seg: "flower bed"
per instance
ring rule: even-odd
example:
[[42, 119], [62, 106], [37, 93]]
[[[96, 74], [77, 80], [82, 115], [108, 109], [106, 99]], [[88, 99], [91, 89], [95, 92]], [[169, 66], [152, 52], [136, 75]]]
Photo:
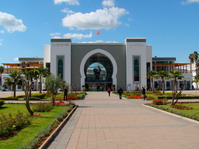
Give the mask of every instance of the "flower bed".
[[56, 100], [55, 105], [65, 106], [69, 106], [70, 105], [69, 102], [59, 101], [57, 102]]
[[160, 100], [153, 100], [153, 104], [156, 105], [166, 105], [168, 103], [166, 101]]
[[128, 96], [128, 99], [142, 99], [142, 96]]
[[[81, 99], [81, 97], [71, 96], [67, 96], [67, 100], [70, 100]], [[62, 97], [55, 97], [54, 99], [56, 100], [63, 101], [65, 99]]]
[[155, 100], [157, 98], [153, 97], [147, 97], [146, 100]]

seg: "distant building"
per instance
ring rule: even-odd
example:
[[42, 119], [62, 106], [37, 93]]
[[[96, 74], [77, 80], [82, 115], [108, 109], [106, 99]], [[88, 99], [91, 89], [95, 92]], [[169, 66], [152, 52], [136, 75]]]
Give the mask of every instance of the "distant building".
[[[192, 65], [191, 63], [176, 63], [176, 58], [174, 57], [153, 57], [152, 60], [153, 65], [152, 68], [155, 71], [162, 71], [162, 70], [170, 72], [171, 71], [179, 71], [183, 74], [184, 78], [177, 80], [178, 82], [178, 88], [183, 88], [187, 90], [191, 90], [193, 88], [192, 85], [193, 76]], [[172, 90], [173, 88], [173, 83], [172, 79], [165, 79], [165, 90]], [[162, 88], [162, 84], [161, 79], [154, 79], [154, 88], [158, 90], [161, 90]]]
[[[38, 57], [22, 57], [18, 58], [19, 63], [2, 63], [4, 68], [4, 73], [2, 75], [2, 87], [0, 87], [1, 88], [5, 90], [11, 90], [11, 88], [10, 88], [6, 85], [5, 84], [5, 78], [10, 76], [9, 75], [9, 74], [14, 71], [20, 71], [24, 72], [28, 70], [32, 70], [40, 67], [43, 66], [43, 60], [45, 59]], [[38, 83], [35, 79], [34, 82], [33, 90], [37, 90], [38, 88]], [[17, 90], [22, 90], [22, 87], [21, 86], [17, 86]]]

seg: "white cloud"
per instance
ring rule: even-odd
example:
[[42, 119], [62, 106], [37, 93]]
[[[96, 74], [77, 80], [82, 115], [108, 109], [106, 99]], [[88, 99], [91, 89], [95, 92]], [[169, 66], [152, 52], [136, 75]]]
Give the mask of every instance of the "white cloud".
[[62, 34], [60, 33], [50, 33], [50, 36], [60, 36]]
[[66, 13], [71, 14], [75, 12], [67, 8], [64, 9], [60, 11]]
[[66, 3], [70, 5], [79, 5], [79, 1], [77, 0], [54, 0], [54, 3], [57, 4]]
[[199, 3], [199, 0], [185, 0], [187, 1], [183, 1], [182, 4], [188, 4], [195, 3]]
[[12, 60], [17, 61], [20, 59], [17, 57]]
[[14, 16], [10, 14], [2, 12], [0, 12], [0, 25], [4, 27], [8, 32], [13, 33], [11, 32], [19, 31], [24, 32], [26, 30], [26, 26], [24, 25], [22, 20], [18, 19]]
[[64, 34], [64, 38], [72, 38], [79, 39], [88, 38], [92, 38], [92, 33], [91, 32], [88, 34], [84, 34], [70, 33]]
[[68, 14], [64, 19], [63, 17], [62, 22], [63, 26], [68, 27], [72, 29], [77, 29], [81, 30], [92, 29], [98, 30], [99, 29], [110, 29], [116, 27], [122, 23], [119, 20], [120, 17], [128, 13], [124, 8], [112, 7], [113, 8], [109, 8], [99, 9], [94, 12], [87, 13], [83, 13], [79, 12], [72, 14]]
[[104, 8], [105, 7], [114, 7], [115, 5], [115, 1], [113, 0], [103, 0], [102, 4]]
[[4, 30], [0, 30], [0, 34], [2, 34], [6, 32]]

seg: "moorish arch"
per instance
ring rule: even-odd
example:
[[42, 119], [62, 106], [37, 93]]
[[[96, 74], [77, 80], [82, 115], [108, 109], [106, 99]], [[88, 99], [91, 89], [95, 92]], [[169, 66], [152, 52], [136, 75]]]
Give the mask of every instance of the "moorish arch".
[[[117, 69], [118, 71], [117, 66], [117, 64], [113, 56], [108, 52], [104, 50], [100, 49], [96, 49], [94, 50], [93, 50], [87, 53], [83, 58], [81, 62], [80, 67], [81, 83], [81, 88], [85, 85], [86, 81], [84, 80], [86, 80], [86, 76], [85, 65], [88, 64], [88, 60], [92, 57], [94, 57], [96, 55], [100, 55], [106, 57], [111, 64], [112, 66], [111, 75], [112, 75], [111, 77], [112, 83], [116, 88], [117, 86]], [[97, 63], [99, 62], [99, 64], [104, 66], [107, 69], [106, 65], [101, 61], [94, 60], [96, 61], [93, 61], [93, 63]]]

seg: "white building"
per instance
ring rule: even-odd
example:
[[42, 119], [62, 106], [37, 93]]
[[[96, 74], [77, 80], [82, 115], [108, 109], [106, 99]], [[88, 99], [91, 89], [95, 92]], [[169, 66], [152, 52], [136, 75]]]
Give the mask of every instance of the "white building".
[[[44, 66], [50, 70], [54, 74], [61, 77], [68, 83], [79, 90], [85, 87], [88, 90], [96, 90], [98, 87], [104, 90], [110, 87], [117, 89], [119, 86], [125, 90], [134, 90], [135, 88], [143, 86], [146, 87], [147, 83], [146, 76], [148, 70], [151, 70], [152, 58], [152, 47], [146, 44], [146, 38], [129, 38], [125, 40], [125, 43], [72, 43], [70, 39], [51, 39], [51, 44], [44, 47]], [[97, 69], [94, 68], [97, 67]]]

